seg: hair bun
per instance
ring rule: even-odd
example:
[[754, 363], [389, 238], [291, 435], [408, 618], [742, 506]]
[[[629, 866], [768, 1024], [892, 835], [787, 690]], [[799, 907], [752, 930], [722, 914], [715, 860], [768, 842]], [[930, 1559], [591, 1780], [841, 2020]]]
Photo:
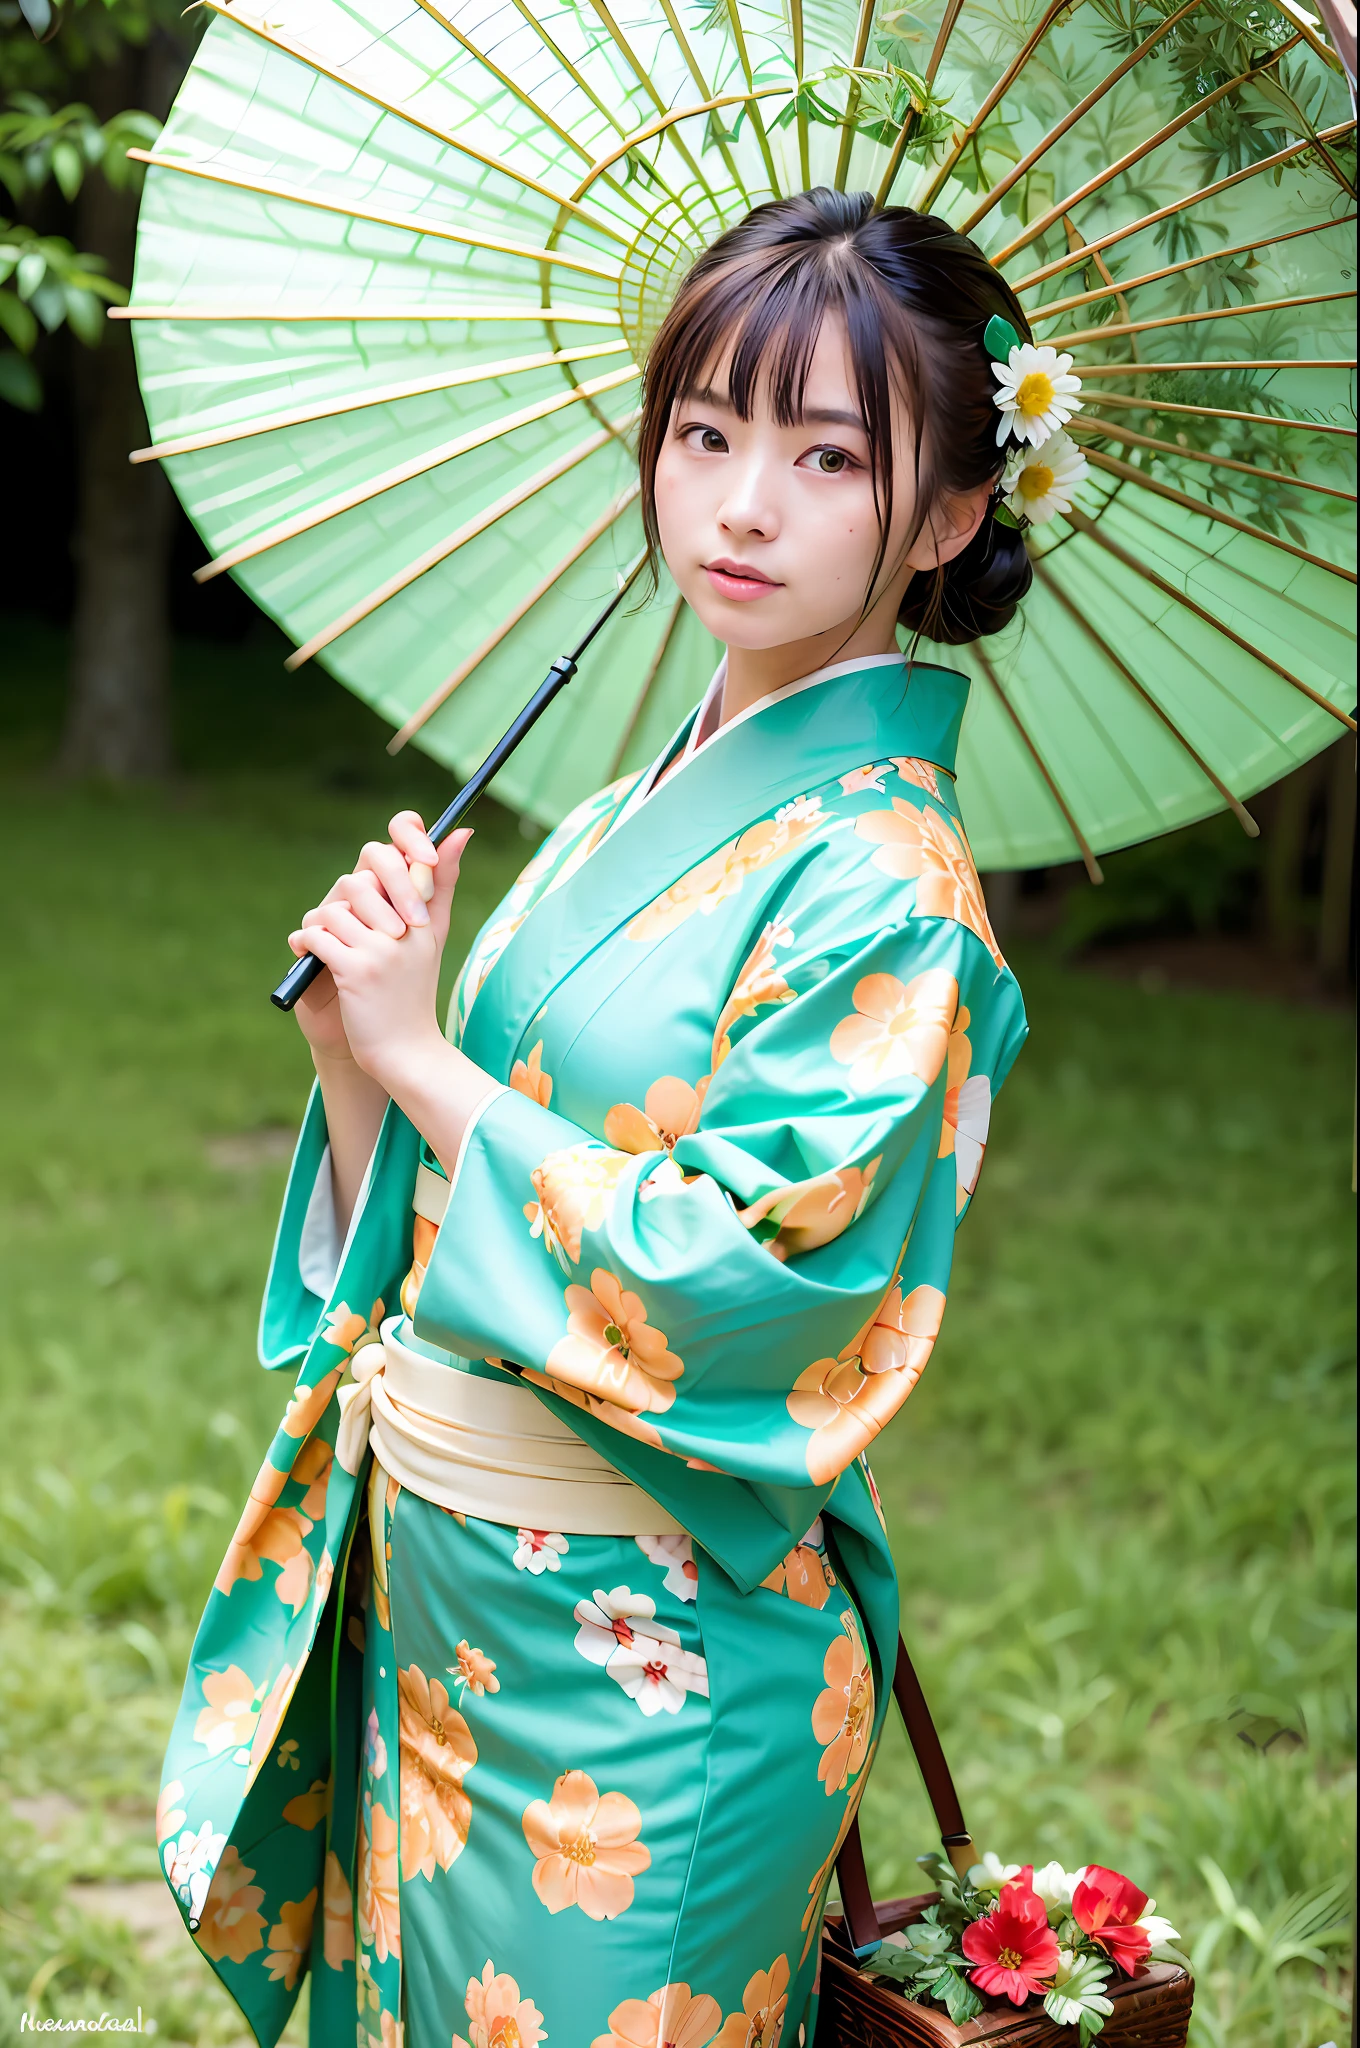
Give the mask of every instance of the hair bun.
[[962, 552], [934, 578], [915, 577], [909, 587], [898, 618], [905, 627], [941, 645], [960, 645], [997, 632], [1009, 624], [1031, 584], [1033, 571], [1022, 531], [997, 520], [990, 506], [976, 533]]

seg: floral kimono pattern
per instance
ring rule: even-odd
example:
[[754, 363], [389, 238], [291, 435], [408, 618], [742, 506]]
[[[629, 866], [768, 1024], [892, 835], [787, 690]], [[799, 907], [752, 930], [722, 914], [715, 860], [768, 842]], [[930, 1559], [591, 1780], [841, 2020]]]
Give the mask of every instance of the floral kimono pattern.
[[[170, 1746], [159, 1823], [164, 1867], [190, 1929], [268, 2048], [310, 1971], [312, 2040], [465, 2048], [549, 2041], [552, 2048], [793, 2048], [814, 2038], [819, 1925], [836, 1855], [867, 1782], [896, 1648], [897, 1586], [866, 1454], [924, 1371], [942, 1324], [955, 1230], [977, 1187], [991, 1107], [1026, 1031], [1019, 993], [993, 938], [952, 789], [964, 678], [887, 659], [828, 670], [733, 719], [644, 798], [631, 779], [593, 797], [549, 837], [472, 947], [456, 989], [449, 1034], [498, 1082], [447, 1169], [449, 1206], [439, 1227], [410, 1215], [421, 1141], [390, 1109], [328, 1299], [302, 1280], [298, 1243], [327, 1138], [315, 1096], [295, 1156], [261, 1318], [262, 1361], [297, 1370], [296, 1387], [209, 1598]], [[454, 1370], [519, 1381], [672, 1515], [685, 1534], [633, 1539], [501, 1526], [421, 1500], [338, 1440], [341, 1382], [398, 1307], [405, 1339]]]

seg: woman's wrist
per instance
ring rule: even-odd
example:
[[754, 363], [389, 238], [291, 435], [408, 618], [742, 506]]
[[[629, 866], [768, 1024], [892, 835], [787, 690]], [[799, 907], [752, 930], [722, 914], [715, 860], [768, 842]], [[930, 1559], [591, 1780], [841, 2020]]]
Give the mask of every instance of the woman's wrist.
[[397, 1105], [427, 1140], [448, 1172], [452, 1173], [468, 1124], [485, 1099], [498, 1091], [498, 1084], [436, 1031], [430, 1038], [408, 1041], [384, 1053], [381, 1069], [382, 1082]]

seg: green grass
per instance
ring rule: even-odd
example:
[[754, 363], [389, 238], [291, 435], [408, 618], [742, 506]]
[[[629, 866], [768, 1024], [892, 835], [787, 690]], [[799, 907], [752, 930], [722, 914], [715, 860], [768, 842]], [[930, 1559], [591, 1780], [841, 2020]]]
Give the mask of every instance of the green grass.
[[[1349, 1938], [1319, 1888], [1349, 1875], [1353, 1853], [1350, 1062], [1348, 1019], [1232, 998], [1156, 993], [1021, 957], [1034, 1034], [1007, 1089], [935, 1362], [876, 1460], [905, 1588], [907, 1623], [978, 1840], [1013, 1860], [1109, 1861], [1145, 1884], [1199, 1957], [1196, 2048], [1313, 2048], [1346, 2035]], [[286, 683], [266, 646], [183, 653], [180, 744], [194, 777], [173, 790], [129, 796], [59, 790], [32, 773], [3, 783], [6, 987], [0, 1065], [0, 1418], [8, 1459], [0, 1522], [0, 1786], [42, 1823], [0, 1823], [0, 2042], [13, 2038], [35, 1983], [46, 2014], [146, 2011], [163, 2037], [205, 2045], [240, 2041], [241, 2022], [184, 1942], [148, 1962], [125, 1931], [79, 1905], [81, 1882], [108, 1908], [156, 1877], [148, 1822], [179, 1677], [203, 1598], [284, 1395], [253, 1363], [254, 1321], [285, 1160], [310, 1071], [298, 1033], [266, 1004], [290, 920], [409, 790], [429, 805], [445, 786], [427, 763], [386, 764], [375, 724], [324, 682]], [[868, 1804], [866, 1847], [879, 1891], [913, 1889], [931, 1826], [900, 1733], [891, 1731]], [[488, 807], [468, 861], [455, 938], [464, 940], [526, 851], [513, 819]], [[7, 722], [17, 757], [35, 765], [52, 732], [54, 640], [33, 630], [19, 640], [23, 708]], [[1320, 1960], [1282, 1960], [1293, 1937], [1322, 1926]]]

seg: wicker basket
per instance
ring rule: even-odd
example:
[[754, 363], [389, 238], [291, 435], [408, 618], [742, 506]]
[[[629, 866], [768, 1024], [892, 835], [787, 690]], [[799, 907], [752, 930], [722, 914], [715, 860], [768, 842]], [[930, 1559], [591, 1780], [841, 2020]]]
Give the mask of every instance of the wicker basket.
[[[893, 1984], [864, 1975], [861, 1965], [884, 1934], [896, 1932], [922, 1917], [938, 1896], [934, 1893], [886, 1902], [871, 1899], [857, 1819], [849, 1830], [836, 1865], [843, 1911], [825, 1917], [817, 2048], [963, 2048], [972, 2043], [1004, 2044], [1004, 2048], [1073, 2048], [1078, 2030], [1057, 2025], [1038, 2006], [1018, 2008], [1006, 2001], [990, 2001], [987, 2010], [960, 2027], [938, 2008], [911, 2001]], [[1186, 2048], [1193, 1996], [1190, 1974], [1176, 1964], [1154, 1963], [1103, 1988], [1115, 2007], [1099, 2037], [1100, 2048]], [[948, 1856], [961, 1876], [977, 1859], [940, 1741], [905, 1644], [900, 1641], [893, 1687]]]
[[[910, 2001], [889, 1983], [864, 1975], [855, 1962], [839, 1915], [828, 1914], [825, 1924], [817, 2048], [965, 2048], [974, 2043], [998, 2044], [998, 2048], [1072, 2048], [1076, 2029], [1057, 2026], [1039, 2007], [1019, 2009], [1000, 2001], [960, 2027], [940, 2009]], [[1171, 1963], [1153, 1963], [1134, 1976], [1105, 1987], [1115, 2007], [1099, 2038], [1100, 2048], [1186, 2048], [1192, 2003], [1193, 1985], [1185, 1970]], [[893, 1933], [917, 1918], [937, 1899], [935, 1893], [877, 1905], [880, 1930]]]

